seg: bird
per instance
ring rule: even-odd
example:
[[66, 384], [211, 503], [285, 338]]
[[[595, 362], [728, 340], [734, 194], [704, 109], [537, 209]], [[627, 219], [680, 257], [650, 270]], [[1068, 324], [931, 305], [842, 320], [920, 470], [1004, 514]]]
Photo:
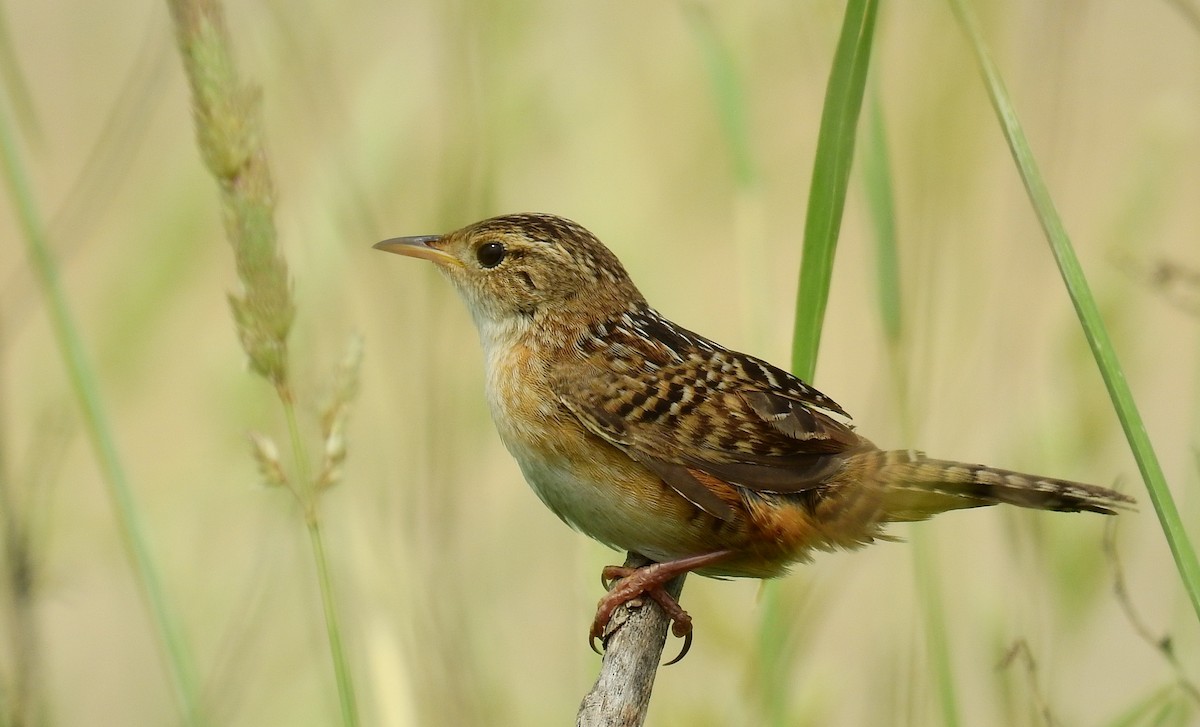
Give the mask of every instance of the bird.
[[606, 566], [601, 573], [605, 586], [588, 637], [594, 651], [617, 607], [643, 595], [657, 602], [671, 619], [671, 632], [685, 639], [678, 661], [692, 645], [692, 618], [665, 589], [666, 582], [684, 573], [723, 578], [775, 578], [821, 551], [856, 548], [890, 537], [884, 530], [888, 523], [919, 521], [946, 511], [1005, 503], [1032, 509], [1112, 515], [1135, 504], [1130, 495], [1093, 485], [929, 457], [916, 450], [883, 450], [858, 433], [846, 412], [835, 401], [792, 374], [761, 359], [725, 347], [670, 321], [650, 306], [614, 253], [582, 225], [552, 214], [526, 213], [491, 217], [446, 234], [391, 238], [373, 245], [379, 250], [431, 261], [452, 284], [470, 312], [484, 352], [486, 397], [498, 434], [538, 498], [568, 526], [612, 548], [643, 556], [650, 563], [640, 567]]

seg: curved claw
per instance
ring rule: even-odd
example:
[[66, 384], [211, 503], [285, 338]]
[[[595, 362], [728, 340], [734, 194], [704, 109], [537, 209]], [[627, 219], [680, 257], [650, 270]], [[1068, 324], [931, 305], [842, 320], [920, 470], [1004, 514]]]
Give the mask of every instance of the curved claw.
[[[683, 645], [680, 651], [675, 657], [661, 665], [665, 667], [678, 663], [690, 652], [693, 640], [693, 630], [689, 627], [684, 630], [680, 622], [675, 622], [672, 626], [671, 630], [674, 635], [683, 639]], [[594, 653], [603, 656], [604, 651], [596, 647], [598, 638], [603, 645], [603, 639], [593, 634], [589, 634], [589, 646]]]
[[607, 566], [601, 570], [601, 583], [605, 591], [611, 590], [617, 581], [634, 573], [638, 569], [622, 566]]
[[731, 551], [722, 550], [673, 560], [646, 564], [638, 567], [622, 566], [608, 566], [602, 569], [601, 580], [607, 592], [598, 604], [590, 633], [589, 645], [596, 654], [603, 653], [595, 646], [596, 639], [600, 638], [603, 646], [603, 636], [610, 619], [617, 608], [641, 596], [645, 596], [656, 602], [672, 622], [671, 631], [675, 636], [684, 639], [683, 647], [677, 656], [663, 665], [670, 665], [679, 662], [690, 650], [692, 643], [692, 619], [680, 606], [676, 598], [665, 589], [665, 584], [673, 578], [719, 561], [731, 555]]
[[683, 659], [688, 653], [692, 645], [693, 635], [691, 629], [683, 635], [684, 642], [681, 650], [678, 655], [669, 661], [662, 664], [662, 666], [669, 666], [677, 663]]

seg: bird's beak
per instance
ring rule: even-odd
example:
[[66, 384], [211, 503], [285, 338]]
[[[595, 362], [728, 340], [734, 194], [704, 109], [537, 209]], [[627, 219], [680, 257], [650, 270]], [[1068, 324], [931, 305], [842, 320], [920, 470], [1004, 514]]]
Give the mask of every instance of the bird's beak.
[[443, 238], [438, 235], [400, 237], [388, 239], [377, 243], [372, 247], [384, 251], [407, 256], [424, 259], [440, 264], [446, 264], [461, 265], [460, 261], [452, 255], [431, 245]]

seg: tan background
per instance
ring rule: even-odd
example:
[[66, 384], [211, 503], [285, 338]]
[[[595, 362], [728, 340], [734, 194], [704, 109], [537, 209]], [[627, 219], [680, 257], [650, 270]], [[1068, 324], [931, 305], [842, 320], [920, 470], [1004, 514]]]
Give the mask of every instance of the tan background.
[[[804, 211], [824, 87], [843, 6], [830, 2], [712, 3], [710, 18], [743, 83], [756, 181], [738, 183], [697, 38], [677, 3], [371, 1], [230, 3], [230, 24], [244, 75], [261, 83], [269, 149], [279, 191], [278, 221], [300, 308], [292, 348], [306, 416], [352, 331], [366, 337], [361, 399], [351, 420], [346, 481], [325, 499], [327, 534], [365, 725], [568, 724], [598, 665], [583, 639], [599, 592], [598, 567], [620, 558], [565, 528], [533, 498], [487, 421], [476, 337], [464, 308], [430, 267], [369, 250], [382, 237], [439, 232], [503, 211], [553, 211], [588, 225], [621, 256], [651, 302], [668, 317], [727, 344], [786, 365]], [[246, 372], [223, 296], [235, 283], [212, 183], [200, 166], [165, 3], [136, 0], [123, 3], [8, 3], [7, 25], [35, 113], [22, 142], [65, 279], [172, 600], [185, 623], [219, 725], [331, 725], [337, 708], [307, 542], [287, 493], [261, 488], [244, 437], [252, 429], [286, 439], [273, 392]], [[960, 33], [944, 4], [887, 4], [880, 19], [873, 73], [885, 116], [897, 197], [913, 411], [908, 442], [876, 305], [873, 243], [860, 179], [853, 180], [816, 381], [877, 443], [1117, 486], [1139, 495], [1141, 512], [1120, 518], [1118, 540], [1137, 606], [1154, 632], [1170, 631], [1185, 662], [1198, 675], [1196, 622]], [[983, 7], [983, 21], [1038, 158], [1102, 306], [1134, 392], [1184, 511], [1196, 523], [1197, 315], [1176, 308], [1138, 272], [1167, 259], [1200, 270], [1200, 34], [1170, 2], [1039, 3], [1033, 0]], [[8, 468], [35, 531], [43, 696], [56, 725], [164, 724], [176, 719], [167, 681], [7, 203], [0, 206], [0, 396]], [[1105, 724], [1172, 680], [1161, 659], [1136, 635], [1112, 596], [1100, 517], [971, 511], [920, 526], [936, 552], [965, 724], [1039, 724], [1027, 670], [996, 668], [1011, 643], [1024, 638], [1037, 660], [1036, 685], [1063, 724]], [[935, 724], [937, 717], [908, 545], [883, 543], [861, 553], [826, 555], [779, 585], [791, 622], [788, 684], [798, 725]], [[698, 621], [693, 654], [659, 676], [651, 724], [756, 724], [757, 583], [690, 580], [683, 601]]]

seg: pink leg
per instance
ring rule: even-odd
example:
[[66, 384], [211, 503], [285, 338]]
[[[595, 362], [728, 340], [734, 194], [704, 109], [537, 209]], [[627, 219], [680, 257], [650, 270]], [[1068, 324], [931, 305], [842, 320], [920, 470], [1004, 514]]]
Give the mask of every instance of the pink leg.
[[715, 563], [731, 555], [731, 551], [722, 550], [634, 568], [623, 566], [606, 566], [602, 572], [602, 578], [605, 583], [616, 580], [609, 591], [600, 599], [590, 633], [590, 643], [595, 651], [595, 639], [601, 638], [616, 608], [642, 595], [648, 596], [658, 604], [672, 621], [672, 633], [677, 637], [686, 638], [681, 654], [667, 664], [672, 664], [683, 658], [690, 647], [692, 632], [692, 619], [680, 606], [677, 600], [666, 591], [665, 584], [677, 576]]

